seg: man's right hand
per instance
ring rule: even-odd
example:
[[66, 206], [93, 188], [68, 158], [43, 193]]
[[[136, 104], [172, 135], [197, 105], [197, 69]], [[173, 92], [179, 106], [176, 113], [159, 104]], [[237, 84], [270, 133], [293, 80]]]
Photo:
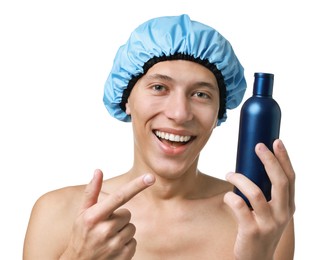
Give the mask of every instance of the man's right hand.
[[69, 243], [67, 248], [60, 259], [79, 259], [93, 259], [97, 260], [102, 259], [131, 259], [134, 255], [136, 246], [136, 242], [134, 238], [135, 230], [135, 226], [130, 222], [131, 214], [126, 208], [118, 209], [137, 194], [153, 184], [156, 178], [150, 174], [143, 175], [133, 180], [122, 187], [115, 192], [110, 194], [103, 200], [98, 202], [98, 198], [101, 190], [103, 179], [103, 174], [100, 170], [96, 170], [92, 179], [85, 189], [80, 211], [74, 223]]

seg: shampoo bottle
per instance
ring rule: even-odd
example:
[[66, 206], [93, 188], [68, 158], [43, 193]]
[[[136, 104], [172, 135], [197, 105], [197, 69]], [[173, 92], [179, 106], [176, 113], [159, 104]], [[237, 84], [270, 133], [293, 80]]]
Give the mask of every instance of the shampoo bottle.
[[[254, 182], [262, 191], [268, 202], [271, 198], [271, 183], [265, 170], [264, 166], [255, 153], [255, 145], [260, 142], [265, 144], [273, 152], [272, 146], [275, 139], [279, 138], [281, 115], [281, 110], [278, 103], [272, 98], [274, 78], [274, 74], [264, 73], [255, 73], [254, 76], [253, 95], [245, 101], [241, 109], [240, 116], [238, 142], [236, 164], [236, 172], [244, 175]], [[250, 208], [252, 208], [248, 200], [241, 191], [236, 188], [234, 191], [244, 199]]]

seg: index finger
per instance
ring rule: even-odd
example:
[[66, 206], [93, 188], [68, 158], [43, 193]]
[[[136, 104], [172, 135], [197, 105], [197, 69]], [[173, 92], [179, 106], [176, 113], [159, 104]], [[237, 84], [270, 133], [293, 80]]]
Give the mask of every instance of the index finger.
[[263, 144], [257, 144], [256, 149], [257, 154], [263, 163], [272, 185], [271, 194], [272, 199], [271, 204], [276, 201], [275, 205], [282, 211], [288, 208], [290, 195], [289, 188], [289, 181], [285, 172], [280, 163], [274, 154]]
[[290, 159], [287, 151], [282, 141], [280, 140], [276, 140], [273, 145], [275, 155], [284, 171], [289, 181], [290, 204], [291, 208], [295, 210], [295, 204], [294, 200], [295, 192], [295, 173]]
[[148, 187], [152, 185], [155, 181], [155, 177], [151, 174], [146, 174], [137, 178], [126, 184], [116, 191], [107, 196], [107, 198], [93, 206], [93, 210], [97, 211], [96, 217], [99, 219], [105, 219], [109, 217], [116, 209], [123, 205], [131, 199], [136, 195]]

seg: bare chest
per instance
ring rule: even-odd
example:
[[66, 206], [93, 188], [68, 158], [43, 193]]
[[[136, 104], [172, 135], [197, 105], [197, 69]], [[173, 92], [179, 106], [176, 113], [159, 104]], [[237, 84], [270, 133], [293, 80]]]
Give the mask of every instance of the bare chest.
[[156, 259], [213, 259], [232, 259], [232, 255], [234, 243], [236, 236], [236, 228], [232, 218], [224, 214], [206, 210], [205, 211], [187, 212], [170, 212], [162, 214], [156, 212], [148, 214], [139, 214], [133, 217], [133, 221], [137, 229], [135, 237], [137, 241], [137, 247], [134, 259], [138, 259], [142, 260], [147, 259], [151, 260]]

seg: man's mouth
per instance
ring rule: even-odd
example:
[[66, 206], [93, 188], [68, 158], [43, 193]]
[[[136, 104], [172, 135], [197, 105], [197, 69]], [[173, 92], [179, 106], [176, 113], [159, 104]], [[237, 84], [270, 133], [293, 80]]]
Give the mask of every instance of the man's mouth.
[[190, 141], [194, 138], [193, 136], [179, 135], [174, 134], [160, 131], [156, 130], [158, 131], [154, 131], [155, 135], [157, 136], [160, 141], [171, 146], [176, 147], [187, 144]]

